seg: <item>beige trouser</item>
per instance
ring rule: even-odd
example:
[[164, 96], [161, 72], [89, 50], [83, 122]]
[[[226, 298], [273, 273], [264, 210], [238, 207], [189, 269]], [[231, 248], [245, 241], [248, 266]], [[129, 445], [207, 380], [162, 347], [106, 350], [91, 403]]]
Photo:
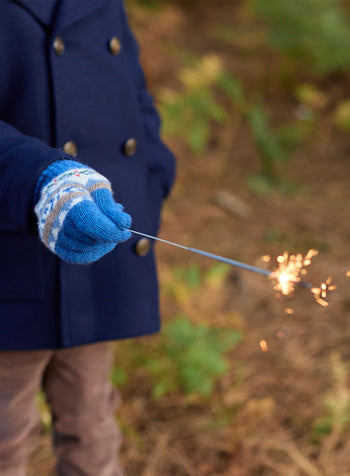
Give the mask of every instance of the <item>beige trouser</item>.
[[121, 435], [114, 418], [114, 410], [118, 402], [118, 396], [109, 383], [109, 378], [113, 357], [109, 342], [90, 345], [55, 351], [46, 351], [0, 352], [0, 476], [24, 476], [26, 472], [26, 465], [32, 437], [38, 431], [38, 414], [34, 401], [39, 388], [43, 386], [52, 412], [53, 424], [53, 443], [58, 460], [57, 474], [61, 476], [122, 476], [123, 473], [119, 465], [118, 454], [121, 441]]

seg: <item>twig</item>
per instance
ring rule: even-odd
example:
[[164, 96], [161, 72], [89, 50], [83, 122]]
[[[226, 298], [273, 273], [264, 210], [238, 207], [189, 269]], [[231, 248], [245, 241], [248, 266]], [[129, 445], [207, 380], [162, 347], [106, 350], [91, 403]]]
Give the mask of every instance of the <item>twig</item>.
[[163, 454], [166, 453], [168, 443], [170, 438], [170, 433], [161, 434], [156, 444], [147, 461], [146, 467], [141, 476], [153, 476], [160, 473], [157, 470], [158, 466]]
[[325, 473], [318, 468], [306, 457], [302, 454], [299, 450], [292, 442], [282, 441], [278, 441], [274, 439], [259, 440], [255, 439], [250, 440], [254, 445], [256, 444], [267, 447], [268, 449], [282, 451], [301, 469], [309, 476], [326, 476]]
[[272, 459], [272, 458], [265, 455], [264, 456], [260, 455], [258, 459], [259, 459], [259, 463], [261, 463], [268, 468], [269, 468], [273, 470], [281, 476], [292, 476], [292, 474], [290, 470], [290, 466], [283, 463], [277, 462]]
[[311, 461], [302, 454], [295, 445], [290, 443], [286, 444], [287, 443], [282, 443], [281, 448], [288, 456], [291, 460], [295, 462], [304, 472], [310, 476], [325, 476], [324, 473], [311, 463]]
[[331, 456], [336, 447], [341, 440], [342, 433], [341, 428], [335, 427], [330, 434], [326, 439], [323, 444], [321, 448], [320, 454], [318, 459], [322, 467], [327, 471], [329, 471], [329, 466], [333, 466], [331, 460]]
[[177, 448], [177, 449], [172, 450], [170, 456], [173, 462], [179, 465], [180, 464], [187, 472], [188, 476], [199, 476], [199, 474], [189, 459], [183, 451]]

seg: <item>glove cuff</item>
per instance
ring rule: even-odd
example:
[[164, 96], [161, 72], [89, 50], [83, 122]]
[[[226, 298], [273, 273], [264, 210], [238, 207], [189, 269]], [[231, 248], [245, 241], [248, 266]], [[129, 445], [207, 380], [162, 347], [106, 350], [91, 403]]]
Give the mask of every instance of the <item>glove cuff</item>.
[[86, 167], [82, 163], [71, 160], [65, 159], [63, 160], [57, 160], [53, 162], [47, 167], [43, 171], [39, 177], [36, 186], [34, 196], [34, 200], [33, 202], [35, 207], [39, 199], [41, 191], [45, 185], [46, 185], [57, 176], [67, 171], [72, 169]]

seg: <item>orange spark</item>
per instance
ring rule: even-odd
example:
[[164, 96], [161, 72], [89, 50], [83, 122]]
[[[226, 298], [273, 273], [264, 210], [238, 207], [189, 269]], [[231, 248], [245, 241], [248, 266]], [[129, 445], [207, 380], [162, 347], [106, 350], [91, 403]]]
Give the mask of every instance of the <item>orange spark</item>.
[[267, 352], [268, 350], [268, 346], [266, 340], [260, 340], [259, 344], [262, 352]]

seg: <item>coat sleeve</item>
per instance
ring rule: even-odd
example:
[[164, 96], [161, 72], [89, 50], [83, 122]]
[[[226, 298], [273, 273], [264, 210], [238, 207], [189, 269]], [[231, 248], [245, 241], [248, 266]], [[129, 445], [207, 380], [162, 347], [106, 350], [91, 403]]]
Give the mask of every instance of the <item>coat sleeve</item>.
[[152, 95], [148, 92], [145, 77], [139, 59], [139, 46], [134, 36], [129, 27], [124, 9], [124, 16], [125, 18], [127, 46], [129, 49], [132, 66], [135, 79], [138, 97], [138, 101], [143, 115], [143, 121], [147, 140], [150, 147], [150, 152], [154, 166], [159, 170], [164, 180], [164, 199], [168, 196], [175, 179], [175, 157], [162, 140], [160, 136], [160, 131], [161, 119], [155, 107]]
[[36, 184], [41, 173], [49, 164], [56, 160], [66, 157], [66, 154], [61, 150], [50, 147], [38, 139], [24, 135], [16, 129], [3, 121], [0, 121], [0, 230], [8, 230], [28, 232], [33, 233], [37, 232], [36, 220], [33, 208], [33, 201]]

